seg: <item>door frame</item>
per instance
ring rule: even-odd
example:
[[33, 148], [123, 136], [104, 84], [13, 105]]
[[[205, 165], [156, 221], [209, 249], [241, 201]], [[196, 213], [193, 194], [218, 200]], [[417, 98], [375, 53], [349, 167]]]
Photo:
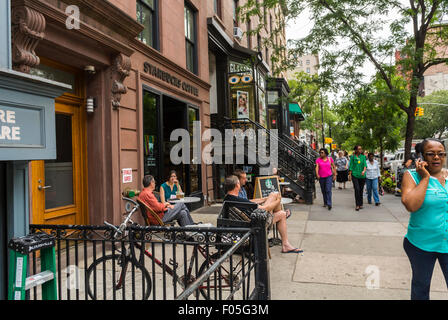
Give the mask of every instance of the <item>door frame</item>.
[[[158, 177], [155, 177], [157, 181], [160, 185], [164, 182], [166, 178], [163, 173], [164, 173], [165, 165], [163, 159], [164, 152], [165, 152], [163, 143], [164, 139], [164, 135], [161, 129], [163, 125], [164, 107], [164, 97], [176, 100], [186, 105], [182, 113], [184, 116], [185, 128], [183, 129], [189, 130], [188, 112], [189, 108], [195, 109], [198, 113], [199, 121], [202, 121], [201, 116], [200, 107], [188, 101], [170, 94], [158, 90], [151, 87], [146, 84], [142, 84], [142, 108], [141, 114], [143, 120], [144, 93], [147, 92], [156, 96], [157, 96], [159, 104], [158, 107], [157, 124], [159, 152], [157, 160], [158, 164]], [[199, 175], [199, 192], [203, 195], [202, 174], [203, 164], [201, 160]], [[190, 169], [189, 165], [185, 165], [187, 172], [187, 181], [184, 182], [185, 193], [190, 186], [189, 180], [190, 174]], [[144, 161], [143, 156], [140, 161]], [[144, 162], [142, 167], [144, 169]], [[141, 127], [143, 133], [143, 126], [142, 128]]]
[[[55, 99], [55, 112], [59, 113], [72, 115], [68, 107], [78, 108], [77, 117], [77, 121], [72, 121], [72, 132], [76, 134], [79, 138], [79, 146], [74, 145], [73, 154], [78, 154], [78, 156], [73, 158], [78, 159], [79, 163], [73, 165], [74, 169], [73, 173], [76, 178], [76, 188], [74, 188], [74, 200], [79, 202], [80, 218], [77, 224], [84, 225], [88, 224], [89, 219], [88, 206], [88, 176], [87, 153], [87, 116], [84, 108], [86, 101], [86, 92], [85, 83], [83, 77], [83, 71], [41, 56], [41, 63], [47, 66], [67, 72], [72, 73], [75, 77], [75, 84], [74, 93], [65, 93]], [[44, 222], [44, 216], [33, 211], [36, 207], [35, 198], [33, 195], [38, 186], [37, 180], [33, 176], [33, 166], [36, 164], [30, 163], [30, 178], [32, 182], [30, 183], [31, 209], [31, 214], [30, 218], [33, 224]], [[68, 210], [74, 206], [61, 207]], [[50, 208], [49, 212], [56, 211]]]

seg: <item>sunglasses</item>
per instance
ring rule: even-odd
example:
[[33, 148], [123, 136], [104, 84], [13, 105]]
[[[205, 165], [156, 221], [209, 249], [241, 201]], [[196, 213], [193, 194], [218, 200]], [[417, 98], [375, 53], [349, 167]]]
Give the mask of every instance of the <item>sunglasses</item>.
[[440, 158], [444, 158], [448, 155], [447, 154], [446, 152], [436, 153], [431, 152], [427, 152], [426, 154], [425, 152], [425, 156], [429, 158], [433, 158], [437, 155]]

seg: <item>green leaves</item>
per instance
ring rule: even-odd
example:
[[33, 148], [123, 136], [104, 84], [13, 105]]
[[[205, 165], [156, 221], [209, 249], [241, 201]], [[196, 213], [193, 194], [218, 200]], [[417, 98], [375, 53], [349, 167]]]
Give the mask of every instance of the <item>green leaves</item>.
[[[419, 106], [424, 108], [424, 117], [417, 117], [415, 124], [415, 137], [421, 139], [431, 137], [442, 138], [443, 134], [448, 130], [448, 106], [442, 106], [437, 104], [448, 104], [448, 91], [444, 90], [439, 90], [419, 100]], [[430, 104], [434, 102], [434, 106]]]

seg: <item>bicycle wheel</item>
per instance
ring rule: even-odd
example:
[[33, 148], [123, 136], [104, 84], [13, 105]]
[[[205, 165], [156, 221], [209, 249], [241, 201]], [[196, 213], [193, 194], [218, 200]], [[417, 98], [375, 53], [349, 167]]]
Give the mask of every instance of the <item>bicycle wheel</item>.
[[[206, 281], [199, 286], [199, 290], [203, 298], [207, 300], [214, 299], [218, 300], [227, 298], [240, 282], [242, 278], [242, 260], [240, 255], [234, 255], [232, 259], [228, 258], [224, 262]], [[216, 254], [211, 256], [208, 262], [204, 261], [198, 271], [198, 278], [217, 261], [220, 257]], [[234, 299], [238, 299], [237, 295]], [[245, 263], [247, 265], [247, 259]]]
[[87, 270], [86, 281], [88, 288], [88, 293], [91, 299], [96, 300], [147, 300], [151, 292], [151, 279], [149, 273], [144, 267], [137, 265], [129, 259], [124, 258], [119, 254], [102, 257], [94, 261]]

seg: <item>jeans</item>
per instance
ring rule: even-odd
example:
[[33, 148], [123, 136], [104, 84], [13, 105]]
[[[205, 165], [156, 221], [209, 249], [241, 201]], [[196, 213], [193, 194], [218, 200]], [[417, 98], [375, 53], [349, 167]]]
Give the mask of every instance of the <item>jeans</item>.
[[373, 192], [373, 197], [376, 204], [380, 202], [378, 190], [378, 178], [374, 179], [366, 179], [367, 193], [367, 197], [369, 205], [372, 201], [372, 190]]
[[365, 183], [366, 178], [357, 178], [353, 176], [352, 175], [352, 180], [354, 188], [355, 194], [355, 198], [356, 206], [363, 206], [363, 194]]
[[410, 261], [412, 272], [411, 295], [411, 300], [429, 300], [430, 296], [430, 286], [434, 268], [436, 260], [438, 260], [446, 281], [447, 286], [448, 288], [448, 254], [432, 252], [428, 252], [420, 249], [411, 244], [407, 238], [405, 237], [403, 245], [405, 251]]
[[320, 185], [323, 196], [324, 204], [331, 207], [332, 205], [332, 192], [333, 176], [328, 176], [330, 177], [320, 178], [319, 181]]
[[185, 203], [176, 203], [172, 209], [171, 208], [166, 211], [162, 220], [164, 223], [169, 222], [176, 220], [178, 220], [177, 221], [181, 227], [194, 224], [194, 222]]

